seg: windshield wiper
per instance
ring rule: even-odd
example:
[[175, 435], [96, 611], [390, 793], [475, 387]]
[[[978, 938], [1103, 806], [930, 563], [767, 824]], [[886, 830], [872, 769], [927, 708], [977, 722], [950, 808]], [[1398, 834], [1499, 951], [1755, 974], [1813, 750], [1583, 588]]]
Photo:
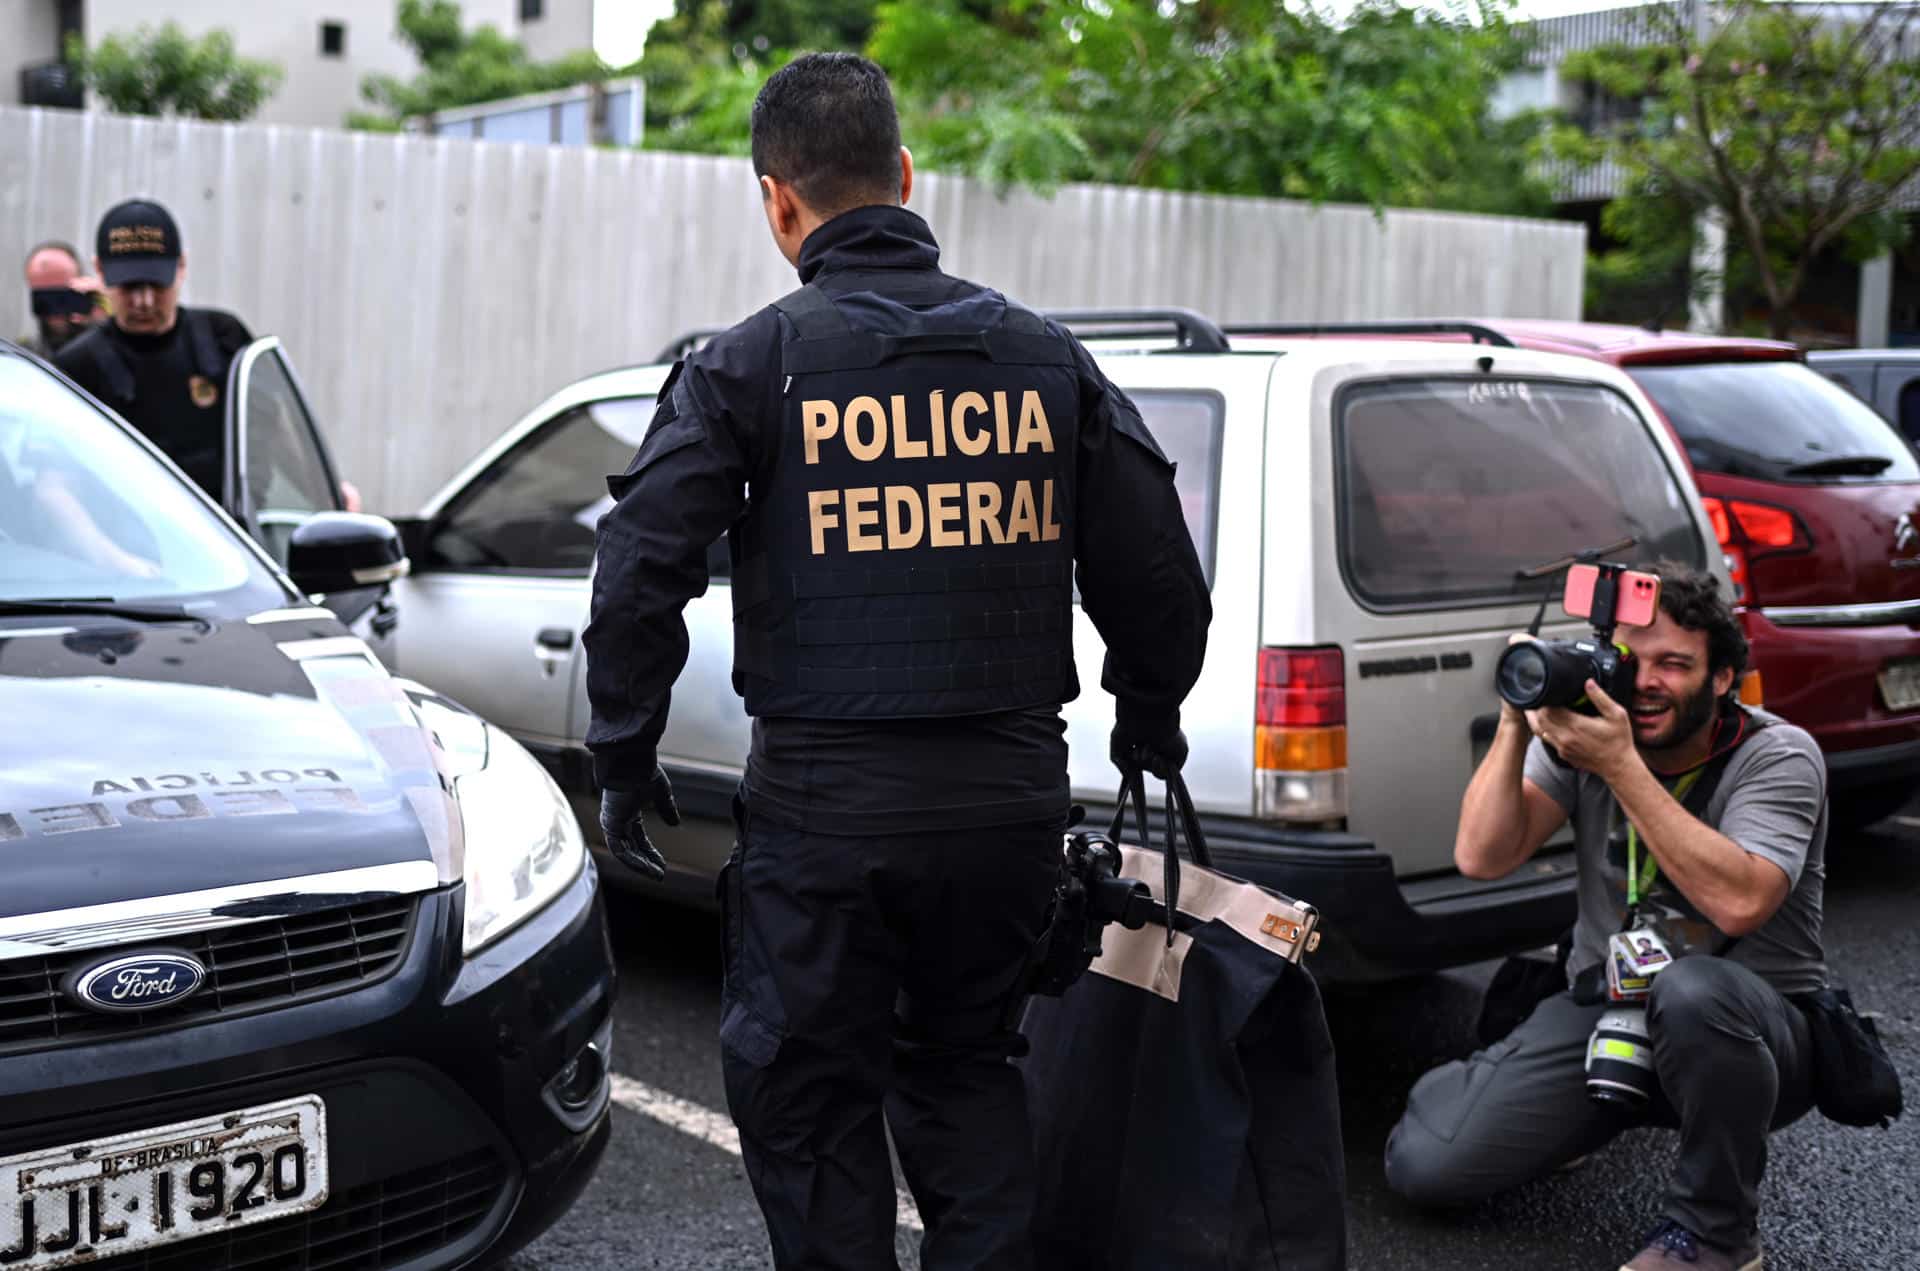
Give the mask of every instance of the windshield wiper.
[[115, 617], [146, 624], [193, 622], [204, 631], [212, 631], [212, 623], [206, 618], [180, 606], [119, 604], [108, 597], [18, 600], [0, 600], [0, 616], [93, 615]]
[[1890, 457], [1871, 455], [1842, 455], [1791, 466], [1784, 471], [1786, 476], [1877, 476], [1893, 465], [1894, 460]]

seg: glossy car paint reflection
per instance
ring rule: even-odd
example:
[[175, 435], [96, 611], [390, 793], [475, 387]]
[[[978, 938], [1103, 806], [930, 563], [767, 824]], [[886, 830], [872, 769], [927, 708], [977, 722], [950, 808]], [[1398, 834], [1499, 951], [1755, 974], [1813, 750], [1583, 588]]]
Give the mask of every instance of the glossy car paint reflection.
[[314, 640], [339, 640], [346, 632], [329, 618], [261, 625], [226, 620], [205, 632], [188, 623], [138, 628], [112, 618], [76, 617], [0, 627], [0, 696], [14, 725], [0, 731], [0, 844], [8, 885], [0, 891], [0, 917], [105, 903], [153, 894], [155, 864], [164, 860], [167, 892], [176, 893], [412, 860], [452, 866], [449, 827], [430, 737], [418, 727], [397, 685], [360, 653], [301, 658]]

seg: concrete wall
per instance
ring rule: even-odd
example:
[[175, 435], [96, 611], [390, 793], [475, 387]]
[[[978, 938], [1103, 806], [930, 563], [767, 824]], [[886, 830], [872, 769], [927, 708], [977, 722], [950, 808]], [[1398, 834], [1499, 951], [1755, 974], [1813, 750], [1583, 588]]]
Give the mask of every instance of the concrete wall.
[[[166, 202], [180, 222], [189, 259], [188, 302], [232, 308], [257, 331], [284, 337], [343, 466], [377, 511], [411, 511], [473, 453], [547, 393], [591, 371], [648, 361], [679, 331], [729, 324], [795, 285], [792, 273], [770, 245], [749, 164], [738, 159], [183, 122], [0, 108], [0, 262], [19, 261], [32, 241], [56, 234], [91, 243], [97, 216], [117, 199], [141, 192]], [[1585, 227], [1548, 221], [1364, 209], [1090, 186], [1065, 187], [1051, 201], [931, 174], [916, 186], [914, 205], [944, 241], [947, 266], [1042, 306], [1190, 305], [1223, 320], [1324, 320], [1451, 315], [1579, 317], [1584, 263]], [[0, 270], [0, 331], [25, 327], [28, 303], [16, 268]]]

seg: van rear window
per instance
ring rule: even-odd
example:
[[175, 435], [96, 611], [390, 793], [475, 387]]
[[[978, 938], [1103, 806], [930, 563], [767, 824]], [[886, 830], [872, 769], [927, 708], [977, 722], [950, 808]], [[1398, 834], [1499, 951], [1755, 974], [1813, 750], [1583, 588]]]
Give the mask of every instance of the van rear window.
[[1196, 551], [1209, 583], [1213, 580], [1222, 426], [1225, 402], [1216, 392], [1129, 390], [1128, 394], [1166, 457], [1176, 465], [1176, 487]]
[[1666, 465], [1647, 423], [1623, 394], [1600, 386], [1523, 379], [1465, 378], [1393, 381], [1355, 386], [1336, 399], [1335, 440], [1342, 567], [1350, 588], [1362, 602], [1374, 607], [1445, 606], [1541, 594], [1542, 583], [1519, 581], [1517, 573], [1565, 555], [1634, 537], [1638, 546], [1618, 557], [1642, 563], [1669, 558], [1700, 567], [1705, 552], [1683, 489]]
[[1672, 423], [1697, 471], [1774, 481], [1807, 482], [1920, 481], [1920, 464], [1899, 434], [1868, 405], [1812, 369], [1795, 361], [1632, 366], [1628, 370]]

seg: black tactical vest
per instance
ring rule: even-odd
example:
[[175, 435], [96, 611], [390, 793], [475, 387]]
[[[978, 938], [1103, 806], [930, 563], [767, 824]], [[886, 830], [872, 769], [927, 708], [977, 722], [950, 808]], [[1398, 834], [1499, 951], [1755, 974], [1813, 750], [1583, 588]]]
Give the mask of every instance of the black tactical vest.
[[1072, 561], [1079, 392], [1070, 346], [1034, 315], [990, 291], [920, 310], [863, 291], [835, 300], [811, 284], [775, 303], [795, 329], [783, 345], [781, 416], [742, 522], [730, 533], [735, 614], [735, 684], [750, 715], [819, 718], [891, 718], [956, 716], [1060, 704], [1078, 695], [1072, 655]]
[[[134, 373], [124, 351], [112, 338], [113, 332], [102, 330], [86, 344], [107, 391], [102, 400], [125, 416], [134, 405], [135, 391]], [[177, 322], [186, 341], [189, 360], [195, 372], [214, 382], [223, 394], [226, 390], [226, 373], [231, 360], [222, 358], [207, 312], [182, 306], [177, 312]]]

